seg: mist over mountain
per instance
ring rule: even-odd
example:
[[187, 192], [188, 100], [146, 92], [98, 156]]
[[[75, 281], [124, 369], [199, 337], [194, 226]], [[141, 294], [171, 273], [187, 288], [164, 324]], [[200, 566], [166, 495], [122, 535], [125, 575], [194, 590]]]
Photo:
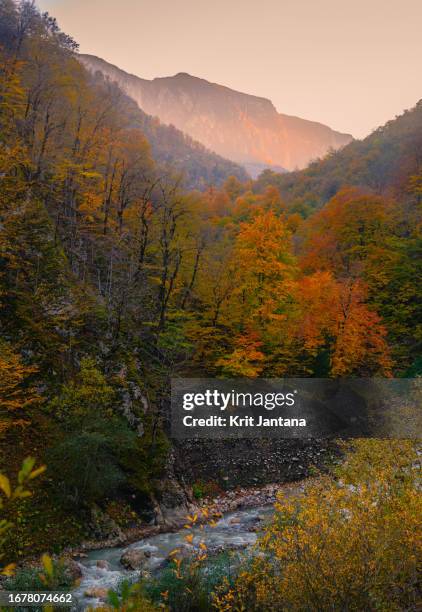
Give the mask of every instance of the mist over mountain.
[[99, 71], [116, 83], [147, 113], [158, 117], [164, 123], [173, 125], [218, 154], [243, 165], [255, 177], [264, 167], [292, 170], [306, 167], [311, 160], [324, 156], [329, 150], [341, 148], [352, 140], [352, 135], [337, 132], [322, 124], [283, 114], [278, 113], [271, 101], [264, 98], [238, 92], [229, 88], [181, 72], [174, 76], [146, 80], [130, 74], [95, 56], [80, 53], [80, 61], [92, 72]]

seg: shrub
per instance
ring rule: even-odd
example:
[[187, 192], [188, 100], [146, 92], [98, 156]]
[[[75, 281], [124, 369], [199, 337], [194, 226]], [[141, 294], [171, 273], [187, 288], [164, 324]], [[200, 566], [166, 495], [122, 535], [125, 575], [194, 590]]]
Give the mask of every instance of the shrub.
[[116, 450], [117, 445], [122, 444], [122, 440], [116, 435], [116, 430], [108, 435], [104, 432], [85, 432], [69, 434], [67, 438], [48, 453], [49, 468], [54, 471], [57, 479], [67, 498], [77, 505], [93, 503], [113, 493], [125, 480], [124, 471], [120, 468]]
[[32, 457], [27, 457], [23, 462], [17, 477], [17, 485], [13, 487], [8, 477], [4, 474], [0, 473], [0, 574], [9, 575], [13, 573], [15, 567], [15, 563], [10, 563], [3, 567], [6, 548], [8, 544], [14, 539], [15, 522], [18, 517], [19, 508], [18, 505], [26, 498], [32, 496], [32, 491], [28, 488], [32, 480], [42, 474], [45, 470], [45, 466], [41, 466], [35, 469], [35, 459]]
[[201, 499], [205, 497], [216, 497], [221, 494], [223, 491], [216, 481], [206, 481], [208, 482], [200, 481], [196, 481], [192, 486], [192, 492], [195, 499]]
[[415, 445], [409, 441], [391, 441], [363, 440], [355, 443], [355, 451], [350, 453], [338, 472], [338, 479], [322, 478], [307, 490], [306, 496], [300, 500], [278, 499], [274, 519], [259, 543], [259, 549], [250, 569], [241, 572], [233, 589], [221, 584], [213, 605], [219, 610], [299, 611], [306, 610], [409, 610], [417, 608], [418, 588], [418, 567], [422, 563], [421, 494], [417, 481], [420, 464]]
[[198, 563], [195, 558], [182, 560], [177, 569], [173, 563], [163, 570], [157, 579], [151, 581], [145, 585], [145, 594], [155, 603], [169, 606], [170, 610], [181, 612], [208, 612], [212, 607], [212, 594], [215, 588], [222, 582], [223, 578], [227, 580], [229, 585], [233, 585], [239, 563], [239, 555], [228, 552], [224, 552], [213, 558], [209, 558], [203, 563]]
[[42, 580], [42, 573], [40, 568], [26, 568], [18, 569], [14, 575], [7, 578], [4, 583], [5, 590], [15, 591], [50, 590], [62, 590], [67, 591], [73, 587], [74, 581], [64, 565], [59, 562], [53, 562], [54, 582], [46, 584], [45, 580]]
[[199, 483], [197, 482], [193, 484], [192, 489], [193, 495], [195, 499], [202, 499], [204, 496], [204, 489], [202, 483]]
[[86, 358], [82, 360], [80, 372], [74, 381], [62, 386], [60, 395], [51, 402], [47, 409], [57, 415], [65, 435], [47, 454], [49, 470], [66, 497], [76, 505], [88, 504], [100, 500], [114, 492], [127, 479], [121, 465], [125, 456], [136, 451], [137, 436], [135, 432], [130, 430], [128, 423], [115, 411], [116, 395], [112, 387], [108, 385], [104, 376], [97, 368], [94, 361]]
[[117, 591], [109, 590], [108, 595], [108, 604], [94, 608], [98, 612], [109, 612], [114, 609], [117, 612], [155, 612], [159, 610], [163, 610], [162, 606], [158, 607], [147, 598], [145, 594], [141, 583], [132, 583], [127, 580], [122, 580], [118, 586]]

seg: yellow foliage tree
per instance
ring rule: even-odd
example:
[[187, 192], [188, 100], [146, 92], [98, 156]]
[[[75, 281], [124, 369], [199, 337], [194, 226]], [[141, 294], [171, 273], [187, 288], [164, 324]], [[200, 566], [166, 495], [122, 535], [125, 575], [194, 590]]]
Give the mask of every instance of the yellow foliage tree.
[[417, 482], [416, 466], [420, 466], [416, 445], [410, 441], [361, 440], [356, 443], [356, 451], [349, 455], [336, 480], [325, 477], [306, 489], [303, 498], [292, 501], [287, 498], [279, 498], [274, 519], [259, 542], [257, 554], [251, 565], [241, 572], [233, 589], [222, 585], [215, 599], [215, 609], [222, 611], [275, 611], [374, 610], [393, 611], [418, 609], [418, 569], [422, 561], [422, 524], [420, 511], [422, 495]]
[[265, 360], [265, 356], [259, 348], [263, 345], [257, 334], [253, 332], [242, 335], [235, 340], [235, 346], [232, 353], [218, 360], [216, 365], [221, 367], [224, 374], [235, 377], [244, 377], [255, 378], [262, 372]]
[[38, 369], [34, 366], [29, 366], [24, 364], [20, 355], [14, 351], [8, 343], [2, 340], [0, 343], [0, 432], [4, 431], [13, 425], [24, 425], [28, 423], [27, 415], [24, 411], [27, 407], [40, 400], [39, 395], [33, 387], [27, 385], [27, 379]]
[[276, 216], [272, 210], [266, 211], [260, 210], [251, 221], [241, 225], [241, 229], [237, 237], [235, 248], [235, 255], [238, 266], [238, 280], [237, 293], [244, 323], [254, 320], [262, 325], [277, 318], [282, 305], [289, 296], [293, 285], [293, 280], [295, 273], [295, 262], [292, 253], [291, 236], [280, 217]]

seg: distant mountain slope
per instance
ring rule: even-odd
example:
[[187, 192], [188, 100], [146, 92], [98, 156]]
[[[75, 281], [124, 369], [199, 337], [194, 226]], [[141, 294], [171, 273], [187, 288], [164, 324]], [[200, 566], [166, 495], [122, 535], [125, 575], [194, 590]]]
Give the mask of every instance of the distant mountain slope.
[[80, 54], [79, 59], [91, 71], [100, 71], [119, 84], [125, 92], [133, 98], [146, 113], [159, 117], [163, 123], [172, 124], [220, 155], [250, 167], [280, 166], [288, 170], [305, 167], [311, 160], [325, 155], [328, 150], [341, 148], [353, 139], [350, 135], [337, 132], [322, 124], [278, 113], [270, 100], [238, 92], [226, 87], [181, 72], [173, 77], [156, 78], [151, 81], [132, 75], [95, 56]]
[[173, 126], [164, 125], [156, 118], [152, 117], [137, 107], [134, 111], [134, 121], [141, 129], [151, 146], [153, 157], [161, 165], [168, 164], [173, 168], [182, 172], [185, 177], [185, 187], [202, 190], [210, 185], [219, 186], [230, 176], [236, 176], [242, 183], [250, 178], [244, 167], [224, 158], [208, 149]]
[[255, 179], [258, 178], [261, 173], [266, 170], [269, 169], [274, 172], [280, 173], [284, 173], [289, 172], [281, 166], [275, 165], [269, 165], [264, 163], [250, 162], [245, 162], [242, 164], [251, 177]]
[[[131, 97], [124, 93], [124, 99], [120, 101], [122, 105], [122, 111], [130, 120], [131, 126], [139, 128], [144, 134], [150, 145], [153, 158], [164, 169], [167, 165], [170, 170], [181, 172], [184, 178], [184, 186], [189, 189], [205, 190], [209, 185], [221, 186], [229, 176], [234, 176], [243, 182], [251, 179], [245, 168], [209, 150], [203, 145], [173, 126], [162, 124], [159, 119], [146, 114]], [[106, 77], [98, 72], [91, 76], [94, 82], [102, 82]]]
[[284, 200], [296, 208], [312, 209], [322, 207], [343, 185], [359, 186], [371, 189], [377, 193], [405, 194], [409, 192], [410, 177], [420, 174], [422, 169], [422, 99], [415, 106], [376, 130], [362, 141], [354, 141], [342, 149], [329, 155], [324, 159], [313, 163], [304, 170], [287, 174], [279, 174], [266, 170], [255, 183], [255, 189], [260, 190], [269, 185], [277, 185]]

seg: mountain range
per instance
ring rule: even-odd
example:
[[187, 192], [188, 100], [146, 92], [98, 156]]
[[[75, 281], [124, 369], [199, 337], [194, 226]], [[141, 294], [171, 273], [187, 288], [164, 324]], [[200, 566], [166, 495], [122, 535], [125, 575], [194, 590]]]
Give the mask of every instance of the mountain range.
[[323, 156], [330, 150], [341, 148], [352, 140], [352, 136], [335, 131], [323, 124], [279, 113], [270, 100], [236, 91], [224, 86], [182, 72], [170, 77], [157, 78], [149, 80], [130, 74], [96, 56], [79, 53], [79, 59], [89, 71], [101, 73], [119, 85], [123, 91], [133, 99], [145, 113], [159, 118], [162, 123], [174, 126], [219, 155], [244, 166], [254, 178], [264, 169], [269, 167], [276, 171], [301, 169], [307, 166], [310, 161]]

